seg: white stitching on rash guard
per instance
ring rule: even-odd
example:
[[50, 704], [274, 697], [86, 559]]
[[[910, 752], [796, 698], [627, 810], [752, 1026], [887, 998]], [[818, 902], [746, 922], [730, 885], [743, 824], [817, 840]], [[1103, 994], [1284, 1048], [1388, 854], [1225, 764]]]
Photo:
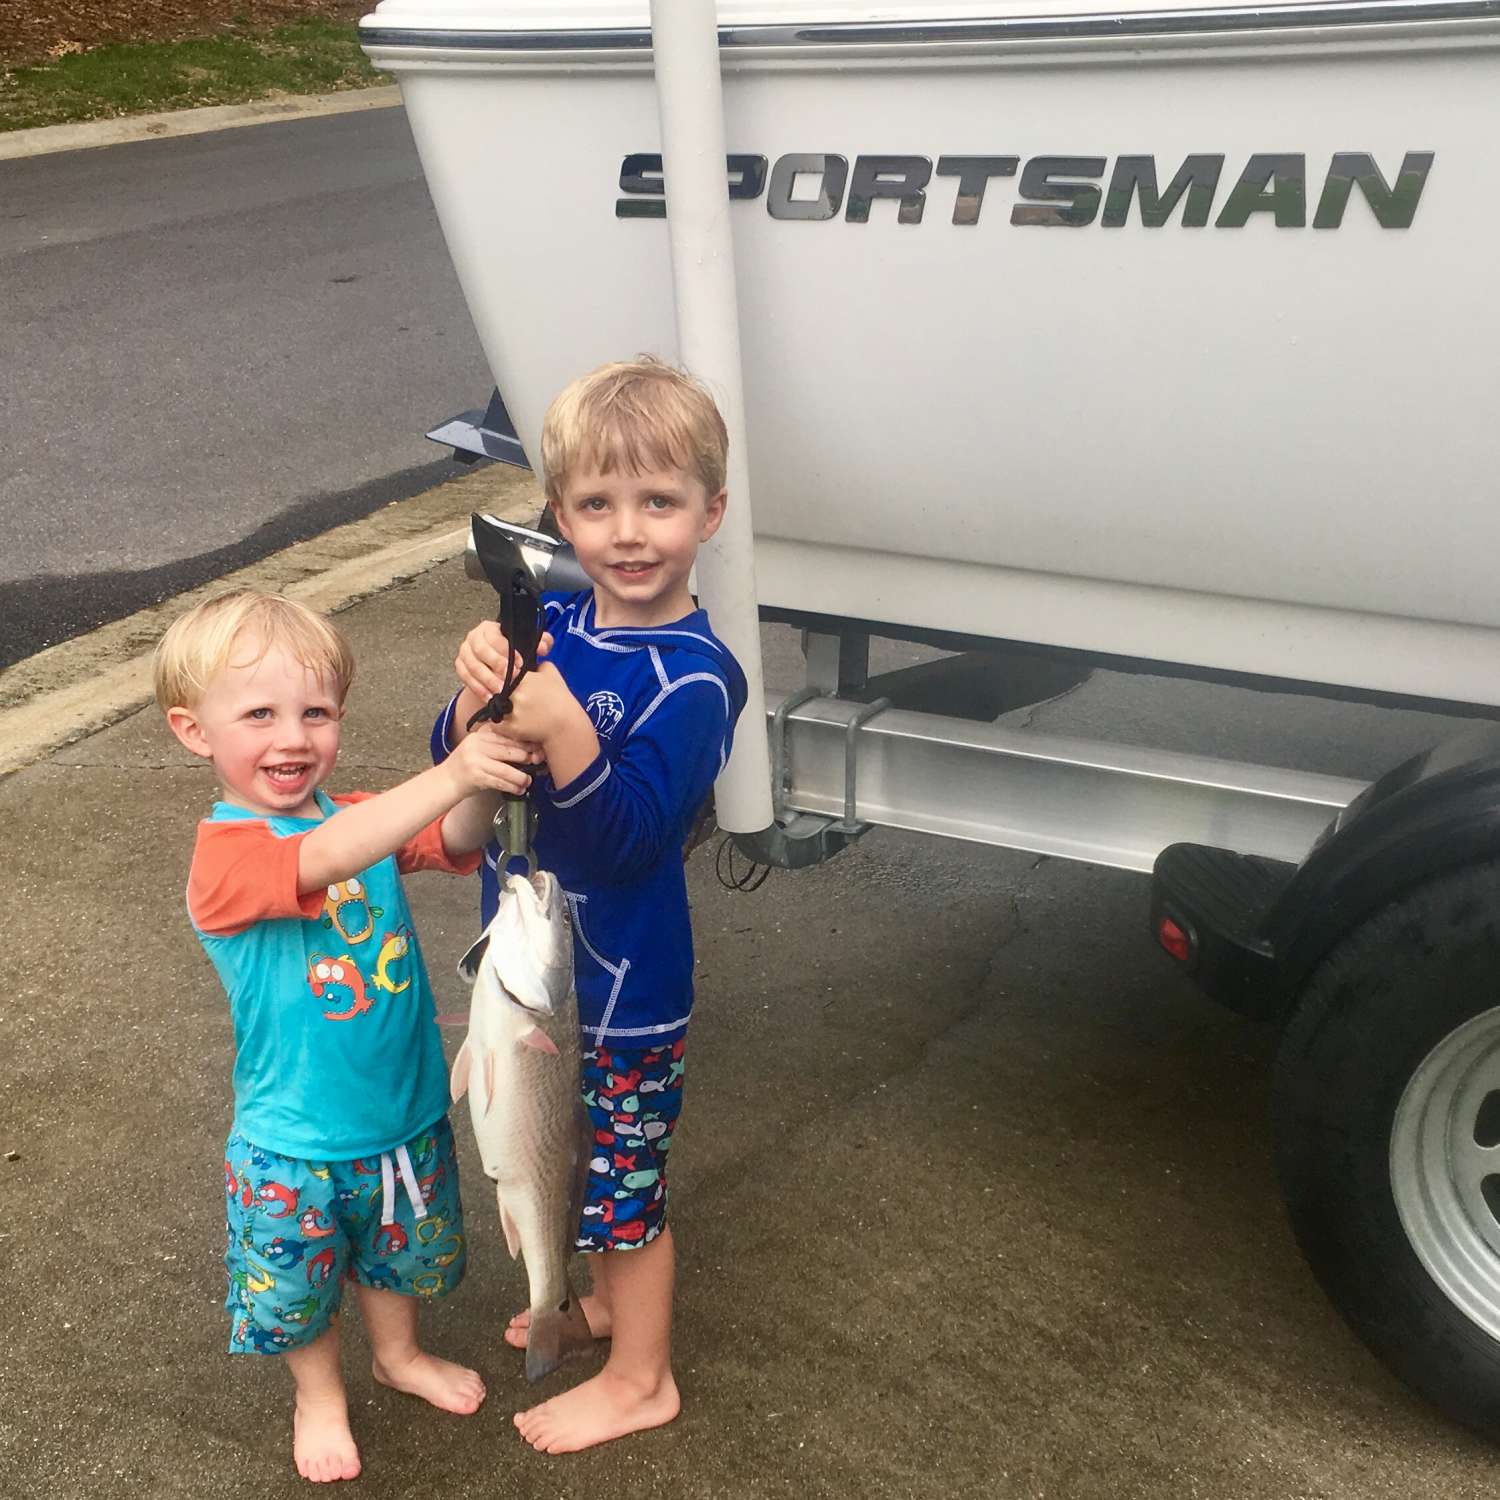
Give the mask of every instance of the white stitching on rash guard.
[[663, 688], [627, 731], [627, 737], [638, 729], [647, 721], [666, 698], [680, 687], [699, 682], [708, 682], [714, 684], [720, 691], [725, 703], [726, 715], [731, 712], [731, 703], [728, 691], [720, 677], [716, 674], [709, 672], [686, 675]]
[[612, 772], [612, 764], [606, 760], [603, 769], [595, 779], [587, 786], [566, 800], [558, 801], [554, 800], [553, 805], [559, 809], [571, 808], [596, 790]]

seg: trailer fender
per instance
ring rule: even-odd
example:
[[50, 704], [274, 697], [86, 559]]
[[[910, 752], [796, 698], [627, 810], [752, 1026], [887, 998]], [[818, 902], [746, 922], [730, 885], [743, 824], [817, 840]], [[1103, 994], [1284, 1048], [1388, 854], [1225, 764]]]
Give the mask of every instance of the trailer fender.
[[1447, 739], [1402, 763], [1375, 781], [1331, 823], [1267, 910], [1260, 930], [1275, 958], [1278, 1014], [1287, 1011], [1314, 966], [1342, 936], [1381, 908], [1434, 875], [1500, 856], [1500, 725], [1487, 725]]

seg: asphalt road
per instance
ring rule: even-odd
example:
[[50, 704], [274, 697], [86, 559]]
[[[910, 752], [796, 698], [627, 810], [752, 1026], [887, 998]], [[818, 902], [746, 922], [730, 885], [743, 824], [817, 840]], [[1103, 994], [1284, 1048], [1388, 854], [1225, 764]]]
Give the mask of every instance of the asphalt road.
[[491, 381], [442, 241], [402, 109], [391, 108], [0, 163], [0, 657], [0, 665], [438, 482], [456, 466], [421, 435], [431, 424], [486, 399]]

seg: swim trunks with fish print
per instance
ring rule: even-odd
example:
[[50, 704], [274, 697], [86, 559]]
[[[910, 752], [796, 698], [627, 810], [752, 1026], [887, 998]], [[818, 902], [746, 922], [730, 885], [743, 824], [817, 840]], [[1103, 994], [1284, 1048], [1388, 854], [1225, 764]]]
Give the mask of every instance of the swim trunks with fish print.
[[264, 1151], [236, 1132], [229, 1137], [225, 1158], [228, 1242], [225, 1259], [230, 1283], [225, 1305], [232, 1318], [230, 1353], [279, 1353], [311, 1343], [325, 1331], [340, 1305], [344, 1279], [425, 1299], [442, 1297], [457, 1286], [465, 1273], [466, 1251], [453, 1132], [446, 1117], [390, 1153], [351, 1161], [314, 1162]]
[[682, 1100], [684, 1037], [644, 1051], [599, 1047], [582, 1054], [581, 1081], [591, 1131], [592, 1151], [577, 1250], [593, 1252], [639, 1248], [658, 1236], [665, 1226], [667, 1201], [667, 1158]]

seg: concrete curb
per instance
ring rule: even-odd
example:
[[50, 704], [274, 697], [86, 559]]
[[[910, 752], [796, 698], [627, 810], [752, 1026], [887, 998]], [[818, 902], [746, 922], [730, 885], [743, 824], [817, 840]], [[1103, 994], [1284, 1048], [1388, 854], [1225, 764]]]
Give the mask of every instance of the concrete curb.
[[462, 554], [467, 542], [467, 515], [477, 510], [532, 524], [543, 502], [540, 489], [531, 473], [495, 465], [388, 507], [374, 515], [296, 545], [202, 587], [45, 650], [0, 673], [0, 778], [138, 710], [152, 698], [151, 657], [156, 641], [179, 612], [202, 598], [240, 586], [280, 591], [331, 614]]
[[390, 107], [401, 104], [399, 86], [392, 84], [323, 95], [270, 98], [243, 104], [134, 115], [80, 123], [21, 130], [0, 134], [0, 161], [52, 153], [90, 149], [152, 139], [166, 139], [266, 123]]

